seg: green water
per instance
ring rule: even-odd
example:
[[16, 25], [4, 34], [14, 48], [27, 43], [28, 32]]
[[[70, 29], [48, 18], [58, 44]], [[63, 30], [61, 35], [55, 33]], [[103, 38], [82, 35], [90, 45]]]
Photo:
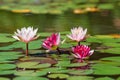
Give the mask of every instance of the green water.
[[70, 12], [67, 12], [63, 14], [59, 15], [43, 14], [29, 14], [31, 13], [24, 14], [14, 13], [7, 11], [0, 11], [0, 31], [1, 33], [5, 32], [8, 33], [12, 33], [18, 28], [24, 27], [33, 26], [40, 29], [38, 30], [41, 32], [55, 32], [64, 31], [68, 31], [72, 28], [74, 27], [81, 26], [85, 28], [88, 28], [88, 33], [93, 34], [106, 34], [119, 33], [120, 21], [120, 9], [114, 9], [116, 10], [112, 10], [92, 13], [78, 14], [74, 14]]

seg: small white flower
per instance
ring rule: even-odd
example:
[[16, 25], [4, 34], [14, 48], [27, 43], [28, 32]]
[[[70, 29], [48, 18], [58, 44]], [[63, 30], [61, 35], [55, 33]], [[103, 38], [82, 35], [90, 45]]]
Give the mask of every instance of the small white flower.
[[17, 40], [27, 43], [38, 38], [39, 36], [40, 35], [36, 35], [36, 34], [38, 30], [39, 29], [33, 29], [33, 27], [24, 28], [26, 27], [22, 28], [20, 29], [22, 30], [17, 29], [17, 31], [16, 31], [14, 36], [11, 36]]
[[83, 28], [81, 27], [77, 27], [79, 28], [75, 28], [71, 29], [71, 34], [67, 35], [67, 37], [73, 40], [78, 42], [84, 40], [87, 32], [87, 29], [83, 30]]

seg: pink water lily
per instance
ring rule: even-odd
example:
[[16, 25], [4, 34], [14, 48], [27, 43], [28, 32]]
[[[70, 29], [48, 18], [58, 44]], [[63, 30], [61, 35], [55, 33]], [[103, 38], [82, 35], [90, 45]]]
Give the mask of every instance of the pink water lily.
[[85, 39], [86, 33], [87, 33], [87, 29], [85, 29], [84, 31], [82, 27], [77, 27], [79, 28], [75, 28], [71, 29], [71, 34], [67, 35], [67, 37], [75, 41], [79, 42]]
[[91, 56], [93, 54], [94, 50], [90, 50], [90, 49], [91, 48], [86, 45], [77, 45], [79, 46], [72, 47], [72, 49], [74, 57], [81, 59], [85, 59], [87, 57]]
[[36, 34], [38, 30], [39, 29], [35, 29], [34, 31], [33, 27], [24, 28], [26, 27], [22, 28], [20, 29], [22, 30], [17, 29], [17, 31], [16, 31], [14, 36], [11, 36], [17, 40], [27, 43], [38, 38], [40, 36], [36, 35]]
[[43, 44], [42, 45], [45, 49], [52, 50], [58, 49], [57, 48], [60, 43], [60, 33], [53, 33], [51, 36], [44, 40]]
[[26, 27], [22, 28], [20, 29], [22, 30], [17, 29], [17, 31], [16, 31], [14, 36], [11, 36], [17, 40], [21, 41], [26, 43], [26, 56], [28, 56], [28, 44], [29, 42], [34, 40], [38, 38], [39, 36], [40, 35], [36, 35], [36, 34], [38, 30], [39, 29], [35, 29], [34, 31], [33, 27], [24, 28]]

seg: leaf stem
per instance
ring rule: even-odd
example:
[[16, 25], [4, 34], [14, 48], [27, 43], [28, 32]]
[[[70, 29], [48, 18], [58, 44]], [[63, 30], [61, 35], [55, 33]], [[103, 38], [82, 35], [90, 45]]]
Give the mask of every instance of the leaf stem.
[[28, 56], [28, 43], [26, 43], [26, 56]]

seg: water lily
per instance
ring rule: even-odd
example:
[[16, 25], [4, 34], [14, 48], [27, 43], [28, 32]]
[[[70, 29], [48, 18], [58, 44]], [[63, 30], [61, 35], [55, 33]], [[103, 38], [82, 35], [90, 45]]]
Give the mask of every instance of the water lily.
[[87, 32], [87, 29], [83, 30], [83, 28], [81, 27], [76, 28], [78, 27], [71, 29], [71, 34], [70, 34], [66, 36], [72, 40], [77, 41], [79, 44], [80, 42], [80, 41], [84, 40]]
[[36, 35], [36, 34], [38, 30], [39, 29], [33, 29], [33, 27], [24, 28], [26, 27], [22, 28], [20, 29], [22, 30], [17, 29], [17, 31], [16, 31], [14, 36], [11, 36], [17, 40], [21, 41], [26, 43], [26, 56], [28, 56], [28, 44], [29, 42], [34, 40], [38, 38], [39, 36], [40, 35]]
[[86, 59], [84, 58], [91, 56], [93, 54], [94, 50], [90, 50], [90, 49], [91, 48], [86, 45], [77, 45], [79, 46], [72, 47], [72, 51], [74, 56], [75, 57], [82, 60], [82, 59]]
[[56, 50], [58, 47], [60, 43], [60, 33], [53, 33], [53, 34], [44, 40], [42, 45], [45, 49], [52, 50]]

